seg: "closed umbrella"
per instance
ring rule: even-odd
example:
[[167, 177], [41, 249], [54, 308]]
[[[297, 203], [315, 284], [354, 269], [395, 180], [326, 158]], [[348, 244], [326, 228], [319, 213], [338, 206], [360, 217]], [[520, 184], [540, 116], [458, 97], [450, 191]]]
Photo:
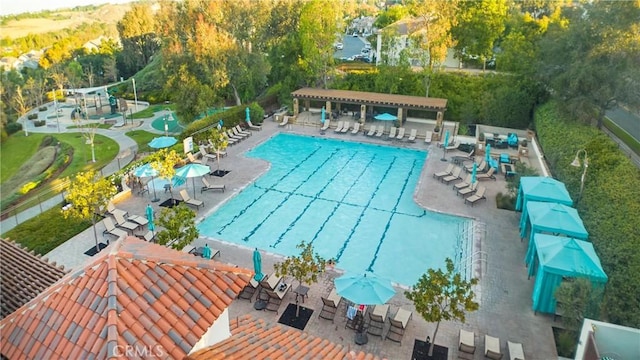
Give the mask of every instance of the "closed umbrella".
[[250, 109], [251, 108], [247, 107], [245, 109], [246, 118], [245, 116], [245, 121], [248, 123], [250, 123], [251, 119], [250, 118]]
[[155, 230], [154, 217], [154, 211], [150, 204], [146, 206], [146, 217], [148, 221], [148, 229], [153, 232]]
[[325, 107], [322, 107], [321, 112], [321, 123], [324, 124], [325, 122], [326, 116], [326, 112]]
[[205, 244], [205, 246], [202, 253], [202, 257], [207, 259], [211, 259], [212, 257], [212, 253], [211, 248], [207, 245], [209, 244]]
[[195, 183], [195, 178], [200, 177], [209, 173], [211, 169], [207, 166], [199, 164], [193, 164], [193, 163], [184, 166], [176, 170], [175, 176], [181, 178], [193, 178], [193, 183], [194, 199], [196, 198]]
[[370, 305], [384, 304], [395, 295], [395, 290], [390, 281], [376, 276], [371, 273], [366, 273], [362, 274], [347, 274], [335, 279], [334, 283], [338, 294], [343, 297], [357, 304]]
[[491, 149], [491, 145], [489, 144], [487, 144], [486, 147], [485, 159], [488, 165], [489, 163], [490, 165], [491, 159], [490, 155]]
[[254, 279], [257, 281], [261, 281], [264, 277], [264, 275], [261, 270], [261, 265], [262, 261], [261, 259], [261, 255], [258, 249], [256, 247], [253, 253], [254, 270], [255, 272]]
[[177, 143], [177, 139], [175, 137], [165, 136], [160, 136], [162, 137], [157, 137], [152, 140], [148, 145], [152, 148], [157, 149], [166, 148], [172, 146]]
[[473, 185], [477, 180], [477, 164], [478, 163], [474, 162], [472, 171], [471, 184]]
[[441, 159], [441, 161], [446, 161], [446, 147], [448, 146], [449, 138], [449, 130], [446, 130], [443, 144], [443, 156]]
[[154, 202], [160, 201], [156, 194], [155, 185], [155, 183], [153, 183], [153, 177], [158, 175], [156, 174], [158, 174], [157, 170], [152, 167], [150, 162], [137, 168], [133, 171], [134, 176], [142, 178], [145, 177], [152, 177], [152, 180], [151, 180], [154, 192], [154, 198], [151, 200]]

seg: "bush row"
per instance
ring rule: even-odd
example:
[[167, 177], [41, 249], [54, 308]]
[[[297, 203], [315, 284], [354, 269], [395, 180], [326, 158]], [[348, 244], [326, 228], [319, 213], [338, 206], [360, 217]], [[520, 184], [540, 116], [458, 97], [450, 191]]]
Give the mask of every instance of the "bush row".
[[264, 111], [262, 107], [256, 103], [250, 103], [252, 104], [237, 106], [229, 109], [222, 112], [211, 115], [195, 121], [188, 125], [181, 133], [181, 140], [194, 134], [194, 133], [216, 124], [223, 119], [224, 127], [228, 128], [245, 122], [246, 115], [245, 111], [246, 107], [250, 107], [250, 117], [252, 124], [257, 125], [262, 123], [264, 115]]
[[583, 168], [569, 166], [579, 150], [585, 149], [588, 157], [588, 165], [582, 198], [578, 201], [576, 207], [590, 235], [589, 238], [601, 260], [602, 265], [609, 278], [605, 294], [603, 317], [613, 323], [640, 328], [640, 298], [638, 291], [640, 287], [640, 237], [637, 226], [640, 212], [640, 172], [618, 148], [616, 144], [603, 133], [595, 128], [567, 120], [554, 103], [548, 103], [538, 109], [535, 114], [535, 125], [540, 142], [554, 177], [565, 183], [573, 198], [577, 200]]

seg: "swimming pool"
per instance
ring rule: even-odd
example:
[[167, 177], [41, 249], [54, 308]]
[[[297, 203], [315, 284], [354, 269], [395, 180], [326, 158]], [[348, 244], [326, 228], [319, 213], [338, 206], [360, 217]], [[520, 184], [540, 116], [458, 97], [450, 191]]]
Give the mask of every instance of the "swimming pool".
[[286, 256], [299, 254], [297, 246], [302, 240], [313, 243], [315, 251], [326, 259], [335, 258], [337, 267], [349, 272], [369, 271], [403, 285], [412, 286], [427, 269], [443, 267], [446, 256], [455, 259], [460, 252], [459, 228], [469, 219], [426, 211], [418, 206], [413, 199], [415, 188], [427, 156], [427, 152], [393, 147], [280, 133], [249, 152], [247, 156], [268, 160], [271, 165], [269, 171], [197, 225], [201, 235]]

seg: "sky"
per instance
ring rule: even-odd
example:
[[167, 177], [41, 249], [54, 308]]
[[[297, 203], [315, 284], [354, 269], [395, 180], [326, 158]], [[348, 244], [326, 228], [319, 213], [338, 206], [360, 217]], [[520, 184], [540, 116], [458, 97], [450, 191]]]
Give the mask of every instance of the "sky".
[[107, 3], [126, 3], [134, 0], [0, 0], [0, 15], [18, 14], [28, 12], [37, 12], [43, 10], [53, 10], [61, 8], [70, 8], [78, 6], [97, 5]]

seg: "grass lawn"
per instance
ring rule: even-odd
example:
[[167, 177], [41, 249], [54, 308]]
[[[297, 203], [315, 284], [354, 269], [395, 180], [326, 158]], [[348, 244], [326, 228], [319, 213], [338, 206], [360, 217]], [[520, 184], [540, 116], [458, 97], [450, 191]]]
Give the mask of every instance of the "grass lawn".
[[6, 139], [0, 146], [0, 184], [7, 180], [19, 170], [20, 166], [32, 157], [36, 152], [45, 134], [33, 133], [26, 137], [24, 135], [21, 131], [20, 133], [16, 133]]
[[141, 130], [132, 130], [124, 134], [132, 138], [137, 143], [138, 147], [138, 153], [148, 152], [152, 150], [147, 144], [156, 137], [161, 135], [154, 134], [147, 131]]
[[[132, 115], [133, 119], [138, 119], [149, 118], [153, 117], [155, 112], [158, 112], [168, 108], [169, 109], [174, 112], [175, 112], [175, 104], [155, 104], [157, 105], [152, 105], [145, 109], [141, 111], [137, 112]], [[131, 119], [130, 115], [128, 118]]]
[[23, 245], [39, 254], [44, 255], [50, 251], [91, 226], [91, 221], [87, 220], [80, 220], [73, 218], [65, 219], [62, 214], [61, 206], [57, 206], [44, 212], [38, 216], [18, 225], [13, 229], [3, 234], [3, 237], [11, 239]]
[[604, 126], [619, 138], [637, 154], [640, 155], [640, 142], [639, 142], [623, 129], [616, 124], [608, 118], [605, 117], [603, 122]]
[[[110, 124], [98, 124], [98, 126], [97, 127], [101, 129], [108, 129], [112, 127], [114, 125]], [[70, 126], [67, 126], [67, 129], [74, 129], [79, 127], [75, 125], [74, 125]]]

